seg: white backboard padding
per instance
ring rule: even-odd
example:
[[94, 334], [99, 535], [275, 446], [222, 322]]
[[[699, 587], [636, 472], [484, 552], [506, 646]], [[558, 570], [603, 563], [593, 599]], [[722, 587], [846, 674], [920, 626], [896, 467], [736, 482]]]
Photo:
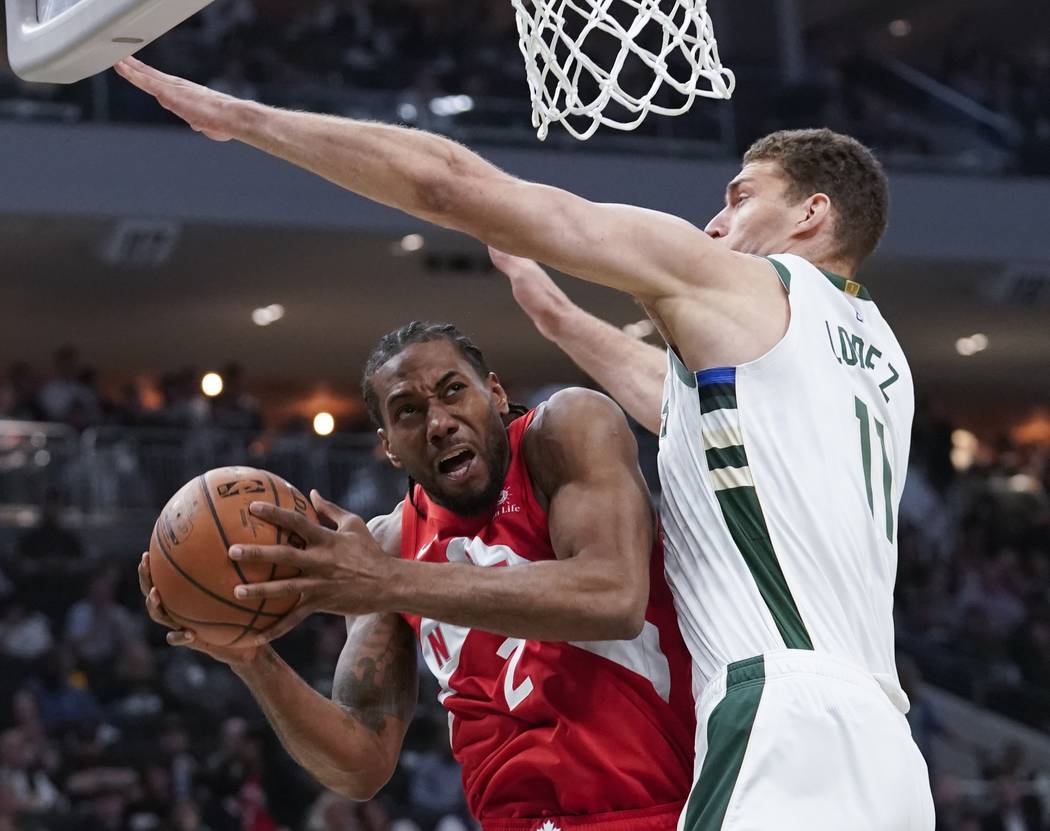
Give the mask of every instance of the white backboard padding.
[[73, 83], [107, 69], [152, 41], [207, 5], [212, 0], [6, 0], [9, 61], [15, 73], [24, 80], [51, 83]]

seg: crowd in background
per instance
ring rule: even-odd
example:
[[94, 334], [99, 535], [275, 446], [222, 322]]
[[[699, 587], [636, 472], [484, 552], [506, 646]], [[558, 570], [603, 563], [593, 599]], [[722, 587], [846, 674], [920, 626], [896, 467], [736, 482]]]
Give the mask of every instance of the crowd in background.
[[0, 378], [0, 418], [65, 424], [79, 431], [98, 426], [193, 428], [208, 426], [247, 432], [258, 432], [262, 426], [258, 402], [245, 391], [243, 369], [234, 362], [222, 368], [223, 390], [216, 397], [208, 398], [201, 393], [199, 373], [189, 367], [164, 373], [155, 382], [161, 401], [159, 407], [147, 408], [141, 386], [133, 380], [122, 384], [117, 395], [108, 395], [100, 389], [98, 371], [81, 361], [76, 346], [64, 345], [55, 352], [50, 370], [43, 374], [26, 362], [14, 362]]
[[[417, 717], [408, 736], [398, 772], [377, 800], [361, 805], [323, 790], [284, 753], [241, 683], [222, 665], [195, 652], [166, 646], [162, 629], [145, 619], [131, 561], [126, 557], [86, 560], [79, 539], [47, 516], [44, 527], [23, 535], [3, 563], [8, 570], [0, 599], [0, 693], [3, 703], [0, 731], [0, 829], [68, 831], [276, 831], [281, 828], [309, 831], [459, 831], [472, 826], [447, 738], [447, 721], [436, 702], [436, 689], [424, 682]], [[315, 617], [280, 642], [278, 651], [315, 689], [330, 695], [335, 664], [345, 638], [345, 622], [333, 617]]]

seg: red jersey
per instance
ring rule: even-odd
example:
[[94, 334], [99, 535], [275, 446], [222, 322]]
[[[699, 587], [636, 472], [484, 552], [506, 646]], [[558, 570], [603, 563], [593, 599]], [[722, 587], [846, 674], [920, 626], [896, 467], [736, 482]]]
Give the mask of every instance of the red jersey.
[[[627, 827], [658, 827], [641, 822], [643, 816], [672, 813], [686, 798], [692, 781], [695, 725], [689, 657], [676, 622], [671, 593], [665, 581], [661, 546], [657, 543], [651, 559], [649, 602], [643, 632], [631, 641], [571, 642], [525, 641], [405, 614], [419, 639], [424, 659], [440, 685], [439, 699], [449, 713], [452, 749], [462, 767], [464, 788], [470, 809], [486, 828], [528, 828], [512, 819], [605, 815], [616, 825], [633, 815], [640, 821]], [[510, 567], [556, 558], [550, 539], [546, 512], [536, 499], [522, 449], [522, 440], [535, 414], [535, 409], [508, 426], [511, 460], [498, 501], [491, 514], [465, 519], [430, 501], [419, 485], [403, 511], [401, 557], [432, 562], [468, 563], [480, 567]]]

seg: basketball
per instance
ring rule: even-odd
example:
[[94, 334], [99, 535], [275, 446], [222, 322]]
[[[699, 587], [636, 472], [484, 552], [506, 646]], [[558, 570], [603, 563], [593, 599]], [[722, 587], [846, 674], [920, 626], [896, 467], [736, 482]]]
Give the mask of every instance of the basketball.
[[283, 479], [262, 469], [235, 466], [213, 469], [187, 482], [168, 502], [155, 523], [149, 546], [151, 576], [166, 611], [181, 627], [192, 629], [198, 638], [213, 645], [228, 646], [271, 627], [295, 607], [297, 599], [242, 601], [233, 596], [236, 585], [296, 577], [296, 570], [271, 564], [234, 562], [227, 554], [231, 544], [289, 544], [303, 549], [304, 540], [248, 513], [252, 501], [263, 501], [294, 510], [317, 523], [316, 512], [302, 493]]

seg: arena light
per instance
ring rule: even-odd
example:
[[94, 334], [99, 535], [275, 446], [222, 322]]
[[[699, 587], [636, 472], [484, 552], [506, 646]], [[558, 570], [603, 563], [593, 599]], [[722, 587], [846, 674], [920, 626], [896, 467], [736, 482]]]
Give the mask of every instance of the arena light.
[[957, 471], [963, 471], [969, 469], [975, 461], [979, 446], [978, 438], [970, 431], [962, 428], [953, 430], [951, 437], [952, 448], [950, 452], [950, 459], [953, 466]]
[[285, 311], [284, 307], [280, 304], [272, 304], [266, 307], [255, 308], [251, 315], [253, 323], [259, 326], [267, 326], [283, 318]]
[[217, 373], [213, 372], [208, 372], [201, 378], [201, 389], [204, 394], [209, 397], [215, 397], [222, 393], [224, 386], [223, 378]]
[[421, 250], [425, 244], [425, 240], [421, 234], [409, 234], [400, 239], [400, 249], [406, 252], [413, 252]]
[[989, 345], [989, 337], [983, 333], [976, 333], [974, 335], [957, 339], [955, 346], [958, 354], [965, 357], [972, 356], [987, 349]]
[[905, 19], [894, 19], [888, 26], [888, 31], [893, 37], [900, 38], [906, 37], [912, 33], [912, 26], [911, 22]]
[[452, 116], [471, 111], [474, 107], [473, 99], [467, 95], [450, 95], [433, 98], [429, 104], [429, 108], [432, 113], [437, 116]]
[[334, 417], [330, 413], [322, 411], [317, 413], [314, 417], [313, 422], [313, 428], [316, 434], [320, 436], [328, 436], [333, 432], [335, 425]]

